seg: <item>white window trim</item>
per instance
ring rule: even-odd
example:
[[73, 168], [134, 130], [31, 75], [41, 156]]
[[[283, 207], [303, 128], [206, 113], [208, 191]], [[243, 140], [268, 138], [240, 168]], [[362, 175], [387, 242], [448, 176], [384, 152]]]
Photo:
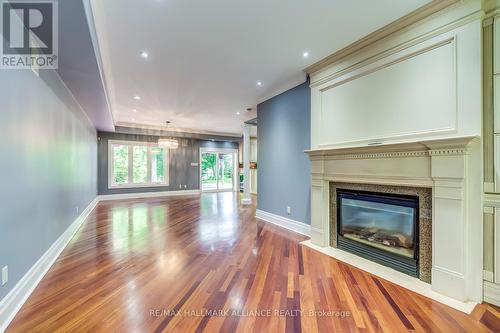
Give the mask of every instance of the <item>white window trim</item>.
[[[164, 148], [164, 171], [165, 173], [163, 182], [159, 183], [152, 183], [151, 178], [152, 148], [159, 147], [157, 143], [153, 142], [127, 141], [123, 140], [108, 140], [108, 189], [133, 188], [163, 187], [169, 186], [169, 171], [170, 149]], [[128, 147], [128, 184], [113, 184], [113, 167], [114, 163], [113, 156], [113, 147], [118, 145], [124, 145]], [[132, 183], [133, 177], [133, 146], [147, 146], [147, 183], [138, 183], [136, 184]]]

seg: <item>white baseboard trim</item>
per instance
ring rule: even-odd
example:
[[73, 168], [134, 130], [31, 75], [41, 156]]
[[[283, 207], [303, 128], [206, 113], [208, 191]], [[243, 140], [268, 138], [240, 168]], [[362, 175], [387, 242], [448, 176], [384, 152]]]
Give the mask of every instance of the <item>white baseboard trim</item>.
[[99, 195], [99, 201], [117, 200], [124, 199], [135, 199], [155, 197], [175, 196], [190, 195], [200, 195], [202, 191], [198, 190], [176, 190], [172, 191], [165, 191], [151, 192], [131, 193], [115, 194]]
[[256, 218], [260, 219], [269, 223], [277, 225], [284, 228], [306, 236], [310, 237], [311, 233], [311, 226], [307, 224], [300, 222], [287, 218], [271, 213], [267, 212], [257, 209], [256, 212]]
[[328, 247], [323, 247], [312, 244], [310, 240], [305, 240], [302, 244], [338, 260], [353, 266], [405, 288], [424, 296], [463, 312], [469, 315], [478, 303], [472, 301], [462, 302], [441, 294], [431, 289], [431, 285], [411, 276], [350, 253], [336, 248]]
[[97, 196], [68, 228], [64, 232], [49, 248], [42, 256], [28, 271], [6, 296], [0, 301], [0, 332], [4, 332], [17, 313], [50, 268], [57, 259], [66, 246], [98, 203], [99, 200]]
[[500, 306], [500, 285], [488, 281], [484, 281], [484, 291], [483, 300], [488, 303], [498, 306]]

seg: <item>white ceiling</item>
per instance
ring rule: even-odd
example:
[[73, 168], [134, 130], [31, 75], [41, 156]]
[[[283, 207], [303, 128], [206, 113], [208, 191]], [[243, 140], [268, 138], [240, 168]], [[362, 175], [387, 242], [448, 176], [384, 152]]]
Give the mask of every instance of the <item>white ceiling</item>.
[[[119, 124], [130, 123], [136, 126], [162, 126], [167, 119], [172, 121], [171, 128], [198, 132], [241, 133], [243, 121], [255, 117], [255, 111], [248, 113], [244, 110], [270, 97], [304, 81], [305, 77], [302, 69], [429, 2], [429, 0], [297, 0], [293, 1], [265, 0], [244, 1], [240, 0], [91, 0], [108, 92], [115, 123]], [[140, 55], [140, 51], [148, 51], [149, 59], [143, 59]], [[303, 59], [303, 51], [309, 51], [309, 58]], [[141, 96], [141, 101], [133, 100], [135, 95]], [[257, 81], [261, 81], [263, 86], [257, 87]]]

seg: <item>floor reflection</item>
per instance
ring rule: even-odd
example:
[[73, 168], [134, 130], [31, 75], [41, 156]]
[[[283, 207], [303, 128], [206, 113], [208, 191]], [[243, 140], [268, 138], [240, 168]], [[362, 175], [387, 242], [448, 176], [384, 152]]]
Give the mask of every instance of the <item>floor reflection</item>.
[[200, 219], [198, 227], [198, 235], [204, 249], [214, 251], [222, 247], [231, 247], [237, 239], [240, 225], [237, 210], [239, 194], [234, 192], [224, 192], [222, 193], [204, 194], [200, 202]]
[[[7, 332], [241, 332], [296, 332], [296, 320], [308, 320], [313, 332], [333, 332], [354, 331], [379, 332], [389, 322], [397, 332], [408, 331], [400, 318], [417, 327], [416, 331], [455, 331], [488, 332], [481, 321], [361, 271], [300, 244], [306, 237], [255, 219], [255, 202], [250, 206], [240, 206], [237, 193], [212, 193], [199, 196], [168, 197], [101, 202], [37, 287], [13, 321]], [[151, 310], [219, 310], [223, 308], [244, 311], [267, 310], [311, 311], [338, 310], [354, 314], [343, 318], [319, 315], [315, 317], [251, 316], [151, 316]], [[485, 312], [483, 317], [491, 324], [500, 312]], [[365, 327], [360, 329], [358, 318]]]

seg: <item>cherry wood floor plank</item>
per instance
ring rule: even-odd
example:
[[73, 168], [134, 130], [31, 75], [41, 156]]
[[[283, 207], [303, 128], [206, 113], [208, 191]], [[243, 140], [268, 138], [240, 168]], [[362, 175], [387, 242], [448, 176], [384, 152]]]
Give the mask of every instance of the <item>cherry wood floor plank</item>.
[[8, 332], [281, 332], [500, 332], [500, 311], [495, 306], [480, 304], [470, 316], [465, 314], [299, 244], [307, 238], [255, 218], [255, 204], [241, 207], [237, 193], [211, 193], [200, 196], [167, 197], [101, 202], [90, 215], [8, 327]]

